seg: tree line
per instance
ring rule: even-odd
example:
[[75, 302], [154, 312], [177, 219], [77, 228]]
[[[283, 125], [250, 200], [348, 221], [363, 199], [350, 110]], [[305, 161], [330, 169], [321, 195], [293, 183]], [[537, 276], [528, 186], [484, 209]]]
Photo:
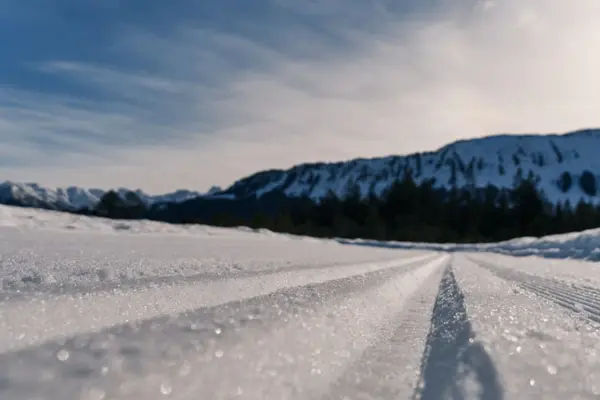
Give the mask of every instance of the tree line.
[[359, 185], [350, 185], [341, 198], [331, 192], [318, 202], [302, 197], [290, 199], [282, 193], [274, 192], [260, 199], [218, 200], [199, 199], [180, 204], [161, 205], [157, 207], [145, 207], [142, 201], [132, 195], [125, 200], [110, 191], [91, 214], [114, 218], [143, 218], [176, 223], [195, 223], [226, 227], [245, 226], [257, 229], [263, 228], [278, 232], [321, 237], [359, 238], [381, 240], [456, 243], [494, 242], [525, 236], [540, 236], [584, 230], [600, 226], [600, 207], [581, 201], [576, 204], [565, 203], [551, 204], [538, 189], [536, 180], [531, 177], [518, 180], [512, 189], [500, 189], [491, 185], [484, 188], [441, 189], [435, 186], [435, 180], [430, 180], [417, 184], [408, 172], [403, 179], [397, 181], [382, 195], [362, 196]]

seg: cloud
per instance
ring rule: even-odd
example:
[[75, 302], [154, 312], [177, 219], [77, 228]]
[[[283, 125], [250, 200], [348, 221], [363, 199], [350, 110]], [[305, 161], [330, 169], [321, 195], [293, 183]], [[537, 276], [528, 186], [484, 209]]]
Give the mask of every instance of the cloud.
[[[558, 1], [519, 0], [485, 4], [460, 10], [443, 8], [414, 23], [404, 23], [377, 34], [354, 33], [358, 48], [348, 53], [305, 62], [293, 59], [281, 60], [274, 73], [249, 73], [232, 83], [232, 89], [237, 95], [222, 105], [225, 114], [240, 113], [251, 116], [240, 135], [252, 138], [265, 131], [265, 123], [277, 132], [264, 133], [264, 137], [271, 137], [270, 142], [289, 143], [294, 152], [304, 159], [337, 158], [314, 150], [309, 144], [329, 142], [337, 144], [339, 156], [371, 155], [432, 149], [454, 139], [501, 132], [515, 133], [564, 131], [598, 124], [596, 105], [599, 96], [593, 89], [599, 81], [600, 59], [592, 50], [600, 34], [600, 3], [584, 0], [574, 4]], [[298, 142], [307, 143], [300, 149], [292, 146]]]
[[[105, 89], [113, 93], [117, 92], [126, 95], [134, 95], [135, 98], [139, 98], [139, 90], [147, 90], [153, 92], [179, 93], [185, 91], [185, 83], [166, 79], [142, 73], [127, 73], [100, 66], [87, 63], [60, 61], [51, 61], [42, 63], [37, 66], [39, 71], [52, 74], [63, 74], [79, 80], [81, 84], [90, 84], [100, 89]], [[130, 93], [133, 88], [134, 92]]]
[[[456, 139], [496, 133], [559, 132], [598, 125], [600, 55], [593, 52], [600, 37], [600, 3], [595, 0], [581, 0], [576, 3], [562, 0], [430, 1], [427, 8], [398, 8], [397, 3], [381, 0], [355, 2], [325, 1], [293, 2], [286, 0], [272, 0], [279, 13], [291, 13], [298, 16], [294, 23], [258, 23], [248, 31], [200, 28], [182, 24], [165, 34], [130, 27], [108, 50], [123, 57], [127, 64], [115, 65], [69, 60], [49, 60], [36, 64], [38, 71], [91, 92], [95, 96], [49, 96], [0, 89], [0, 136], [4, 141], [9, 131], [13, 142], [39, 154], [40, 160], [29, 167], [0, 167], [2, 174], [55, 184], [74, 184], [98, 186], [139, 186], [155, 192], [182, 187], [201, 188], [230, 182], [260, 169], [289, 166], [306, 161], [323, 161], [431, 150]], [[58, 157], [49, 155], [35, 143], [55, 140]]]

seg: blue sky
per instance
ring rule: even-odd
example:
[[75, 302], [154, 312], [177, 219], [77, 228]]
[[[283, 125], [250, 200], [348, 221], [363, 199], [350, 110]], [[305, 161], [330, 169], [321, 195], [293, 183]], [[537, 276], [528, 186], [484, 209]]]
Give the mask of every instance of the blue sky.
[[600, 1], [566, 2], [562, 0], [207, 0], [0, 0], [0, 162], [0, 179], [34, 181], [52, 186], [133, 187], [156, 193], [182, 188], [203, 190], [214, 184], [226, 186], [236, 179], [261, 169], [286, 167], [306, 161], [328, 161], [430, 150], [456, 139], [495, 133], [560, 132], [598, 125], [600, 55], [595, 51], [600, 35]]

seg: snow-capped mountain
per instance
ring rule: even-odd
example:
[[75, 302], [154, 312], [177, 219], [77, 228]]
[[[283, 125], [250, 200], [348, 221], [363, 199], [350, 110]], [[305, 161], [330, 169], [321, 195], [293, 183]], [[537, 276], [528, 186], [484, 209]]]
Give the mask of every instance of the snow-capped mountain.
[[[332, 192], [342, 198], [351, 186], [358, 185], [363, 196], [373, 193], [379, 196], [397, 180], [410, 173], [417, 183], [433, 178], [437, 187], [484, 187], [491, 185], [501, 188], [512, 188], [519, 179], [530, 177], [535, 179], [548, 200], [554, 203], [568, 201], [575, 204], [582, 199], [600, 205], [600, 129], [589, 129], [563, 134], [537, 135], [499, 135], [454, 142], [443, 147], [436, 151], [368, 159], [357, 159], [344, 162], [302, 164], [287, 170], [269, 170], [257, 173], [236, 182], [224, 191], [215, 186], [206, 193], [184, 190], [157, 196], [149, 195], [138, 189], [133, 191], [148, 205], [167, 203], [179, 203], [201, 197], [219, 199], [258, 197], [273, 191], [281, 191], [291, 197], [305, 195], [317, 200]], [[107, 191], [102, 189], [84, 189], [77, 187], [52, 189], [33, 183], [19, 183], [7, 181], [0, 184], [0, 203], [70, 211], [94, 208]], [[115, 191], [123, 197], [132, 190], [122, 188]]]
[[531, 177], [537, 180], [539, 188], [551, 202], [568, 201], [575, 203], [582, 199], [600, 204], [600, 189], [597, 184], [600, 173], [600, 129], [588, 129], [565, 134], [537, 135], [498, 135], [475, 139], [458, 141], [445, 146], [436, 151], [408, 155], [368, 159], [357, 159], [345, 162], [301, 164], [288, 170], [271, 170], [257, 173], [236, 182], [222, 193], [239, 197], [260, 196], [275, 190], [282, 191], [289, 196], [306, 195], [314, 199], [323, 198], [331, 190], [338, 196], [343, 196], [351, 185], [358, 184], [363, 195], [371, 193], [381, 195], [395, 180], [403, 178], [407, 172], [411, 173], [416, 182], [434, 178], [436, 187], [484, 187], [491, 185], [501, 188], [512, 188], [517, 179]]
[[[8, 181], [0, 183], [0, 203], [5, 204], [70, 211], [85, 209], [93, 209], [98, 203], [107, 190], [99, 189], [85, 189], [77, 187], [59, 188], [50, 188], [39, 185], [35, 183], [20, 183]], [[202, 196], [202, 193], [188, 190], [179, 190], [172, 193], [154, 196], [147, 194], [140, 190], [131, 190], [124, 188], [120, 188], [115, 190], [123, 199], [128, 192], [135, 192], [143, 202], [150, 206], [151, 205], [161, 203], [178, 203]]]

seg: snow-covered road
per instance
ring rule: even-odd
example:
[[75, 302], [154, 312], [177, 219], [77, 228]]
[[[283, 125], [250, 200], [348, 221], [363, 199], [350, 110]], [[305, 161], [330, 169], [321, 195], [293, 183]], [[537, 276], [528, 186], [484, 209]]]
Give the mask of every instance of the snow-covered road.
[[464, 399], [583, 399], [600, 397], [600, 267], [591, 262], [517, 258], [493, 254], [384, 249], [242, 231], [207, 230], [200, 233], [161, 233], [143, 234], [4, 228], [0, 228], [0, 273], [3, 283], [0, 301], [0, 399]]

